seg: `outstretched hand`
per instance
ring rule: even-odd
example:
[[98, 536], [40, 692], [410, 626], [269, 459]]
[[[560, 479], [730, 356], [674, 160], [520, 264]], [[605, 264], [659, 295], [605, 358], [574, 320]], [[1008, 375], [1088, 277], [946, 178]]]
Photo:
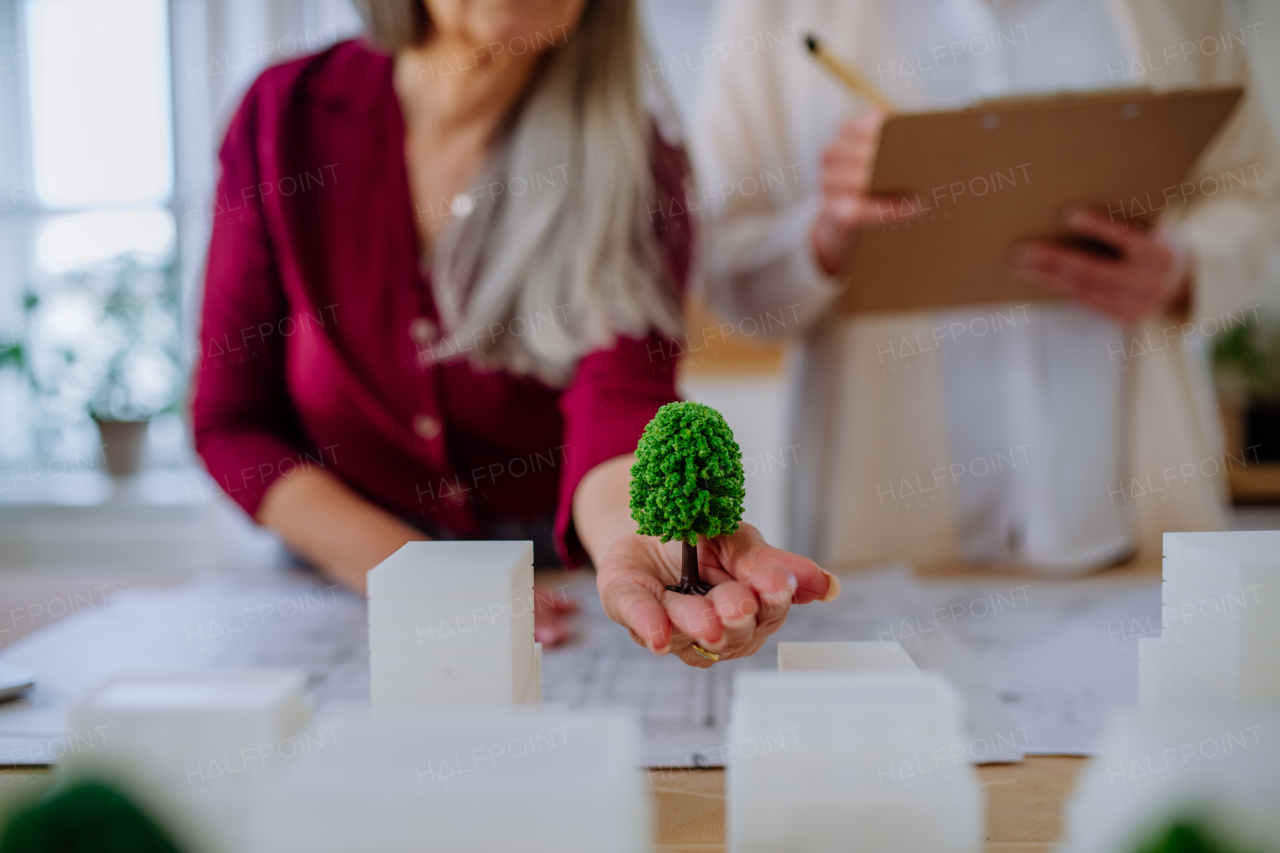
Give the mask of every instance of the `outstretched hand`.
[[597, 566], [597, 585], [604, 609], [610, 618], [627, 628], [636, 642], [657, 654], [674, 654], [687, 664], [705, 668], [713, 663], [692, 649], [694, 644], [725, 659], [752, 655], [784, 622], [791, 605], [833, 600], [839, 593], [839, 581], [809, 559], [769, 546], [753, 526], [743, 523], [733, 535], [701, 540], [698, 548], [700, 577], [714, 587], [706, 596], [684, 595], [663, 589], [681, 579], [681, 541], [661, 543], [655, 538], [628, 533], [615, 539]]

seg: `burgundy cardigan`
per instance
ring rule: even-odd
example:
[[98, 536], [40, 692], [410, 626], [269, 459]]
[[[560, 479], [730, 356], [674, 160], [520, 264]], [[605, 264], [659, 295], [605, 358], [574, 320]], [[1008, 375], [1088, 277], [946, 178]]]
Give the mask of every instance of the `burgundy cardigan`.
[[[614, 346], [585, 355], [568, 386], [560, 390], [528, 377], [479, 369], [464, 358], [443, 361], [421, 355], [467, 344], [441, 329], [429, 282], [419, 268], [419, 244], [403, 149], [404, 124], [392, 83], [392, 59], [359, 42], [348, 40], [322, 53], [273, 67], [256, 79], [230, 125], [220, 154], [221, 178], [207, 214], [212, 220], [193, 403], [195, 445], [216, 482], [252, 516], [272, 482], [299, 469], [322, 466], [367, 499], [401, 517], [465, 538], [479, 538], [506, 522], [544, 518], [554, 511], [557, 552], [569, 566], [585, 557], [572, 525], [571, 501], [578, 482], [594, 465], [633, 451], [644, 426], [660, 406], [675, 399], [673, 344], [652, 334], [647, 340], [619, 338]], [[654, 224], [671, 279], [685, 287], [693, 238], [688, 218], [663, 215], [684, 192], [684, 153], [655, 137], [653, 163], [659, 194]]]

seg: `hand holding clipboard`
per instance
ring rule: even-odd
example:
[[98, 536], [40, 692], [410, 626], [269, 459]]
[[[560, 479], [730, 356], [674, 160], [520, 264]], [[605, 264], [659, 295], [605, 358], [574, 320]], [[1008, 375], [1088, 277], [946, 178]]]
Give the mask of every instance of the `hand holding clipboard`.
[[[971, 304], [1046, 299], [1054, 295], [1013, 275], [1008, 264], [1010, 249], [1020, 242], [1064, 237], [1062, 216], [1073, 205], [1093, 208], [1113, 222], [1147, 224], [1173, 214], [1203, 189], [1184, 180], [1197, 158], [1230, 115], [1243, 93], [1239, 87], [1161, 92], [1138, 90], [999, 99], [956, 110], [890, 114], [882, 126], [868, 193], [886, 199], [883, 220], [861, 227], [843, 272], [849, 283], [840, 305], [845, 312], [922, 310]], [[832, 67], [842, 65], [814, 42], [813, 53], [856, 93], [877, 104], [877, 92], [858, 75], [838, 72]], [[1247, 181], [1248, 175], [1231, 175], [1221, 180]]]

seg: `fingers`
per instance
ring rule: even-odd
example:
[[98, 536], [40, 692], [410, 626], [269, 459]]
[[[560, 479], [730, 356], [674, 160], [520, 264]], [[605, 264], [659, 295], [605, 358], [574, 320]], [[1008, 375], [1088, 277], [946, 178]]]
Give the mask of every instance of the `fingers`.
[[822, 169], [824, 173], [842, 170], [869, 173], [873, 164], [875, 153], [874, 144], [860, 141], [850, 142], [839, 138], [822, 151], [821, 158]]
[[1075, 299], [1100, 313], [1126, 323], [1132, 322], [1144, 316], [1152, 306], [1149, 302], [1125, 291], [1086, 287], [1080, 283], [1067, 278], [1055, 277], [1029, 277], [1048, 289], [1063, 296]]
[[535, 640], [548, 647], [558, 645], [569, 639], [572, 633], [568, 619], [569, 615], [577, 611], [578, 604], [564, 593], [565, 587], [551, 587], [545, 584], [535, 584], [533, 589], [535, 626], [534, 635]]
[[1163, 299], [1163, 289], [1158, 279], [1134, 264], [1095, 257], [1086, 253], [1049, 244], [1027, 244], [1016, 249], [1013, 260], [1014, 275], [1038, 282], [1053, 291], [1078, 300], [1098, 311], [1126, 323], [1131, 322], [1160, 307]]
[[[751, 631], [742, 618], [755, 613], [754, 594], [722, 570], [713, 558], [699, 568], [704, 581], [727, 588], [708, 596], [682, 595], [665, 590], [664, 585], [675, 580], [670, 575], [673, 555], [678, 566], [679, 543], [663, 545], [648, 537], [629, 536], [619, 540], [602, 561], [597, 573], [597, 583], [606, 614], [629, 630], [634, 640], [657, 654], [675, 653], [688, 663], [702, 665], [710, 663], [703, 659], [695, 660], [684, 654], [694, 642], [706, 649], [728, 649]], [[722, 623], [717, 608], [730, 620], [728, 630]]]
[[572, 634], [568, 619], [564, 615], [547, 613], [549, 614], [535, 614], [535, 622], [534, 639], [545, 647], [550, 647], [558, 645], [568, 640]]
[[850, 232], [867, 224], [887, 224], [918, 213], [906, 199], [879, 198], [846, 193], [825, 197], [821, 215], [844, 232]]
[[719, 642], [704, 648], [717, 653], [726, 652], [744, 647], [752, 638], [756, 628], [756, 617], [759, 607], [755, 594], [748, 586], [736, 581], [729, 581], [715, 587], [706, 597], [722, 628], [722, 635]]
[[[707, 660], [689, 648], [695, 643], [705, 650], [726, 657], [738, 657], [754, 653], [784, 618], [794, 592], [786, 577], [779, 577], [780, 589], [766, 591], [763, 596], [750, 586], [725, 576], [725, 580], [716, 586], [704, 597], [669, 593], [664, 603], [673, 625], [672, 650], [682, 661], [697, 666], [707, 666]], [[757, 619], [766, 607], [770, 608], [767, 627]], [[759, 580], [766, 586], [772, 585], [774, 580], [763, 573]]]
[[674, 630], [706, 649], [716, 651], [721, 645], [724, 629], [708, 596], [696, 595], [684, 595], [668, 591], [662, 602]]
[[734, 629], [727, 629], [721, 624], [712, 599], [713, 591], [706, 596], [689, 595], [667, 592], [664, 604], [672, 623], [671, 651], [685, 664], [701, 668], [710, 667], [714, 662], [695, 651], [692, 647], [695, 643], [708, 651], [718, 655], [731, 655], [740, 650], [740, 642], [751, 640], [751, 631], [744, 631], [740, 622]]
[[875, 106], [863, 112], [851, 120], [850, 124], [875, 137], [877, 141], [882, 127], [888, 116], [888, 112]]
[[835, 601], [841, 594], [841, 583], [835, 575], [823, 569], [819, 569], [827, 580], [827, 588], [822, 594], [814, 590], [799, 588], [794, 599], [795, 604], [806, 604], [813, 601], [826, 602]]
[[1140, 250], [1144, 242], [1144, 232], [1124, 220], [1118, 222], [1086, 208], [1073, 208], [1066, 213], [1065, 223], [1071, 230], [1098, 240], [1118, 246], [1126, 253], [1133, 250]]
[[[745, 632], [749, 637], [750, 631], [742, 617], [753, 619], [756, 607], [752, 591], [717, 569], [707, 567], [702, 570], [703, 579], [719, 584], [709, 595], [683, 595], [665, 590], [660, 579], [646, 572], [611, 573], [609, 584], [601, 583], [601, 596], [607, 614], [629, 630], [638, 643], [659, 654], [682, 649], [695, 642], [706, 649], [717, 651], [726, 648]], [[728, 630], [721, 620], [722, 612], [731, 624]], [[732, 636], [725, 641], [726, 632]]]
[[829, 212], [836, 221], [850, 227], [873, 221], [889, 222], [898, 219], [903, 200], [895, 198], [867, 199], [866, 195], [874, 162], [880, 127], [885, 117], [882, 112], [872, 110], [844, 123], [831, 143], [822, 153], [822, 191], [827, 200], [845, 199]]
[[876, 111], [869, 111], [851, 119], [842, 124], [833, 139], [823, 151], [823, 162], [845, 160], [869, 160], [873, 158], [878, 145], [880, 130], [886, 114]]
[[[1110, 261], [1081, 252], [1050, 246], [1041, 248], [1056, 248], [1058, 252], [1101, 265], [1098, 269], [1108, 270], [1101, 280], [1088, 276], [1089, 269], [1074, 283], [1087, 287], [1098, 288], [1101, 284], [1106, 290], [1123, 289], [1153, 305], [1161, 305], [1167, 296], [1173, 295], [1185, 272], [1185, 266], [1179, 263], [1184, 260], [1173, 240], [1159, 230], [1144, 229], [1124, 220], [1117, 220], [1086, 208], [1073, 208], [1064, 216], [1064, 224], [1074, 233], [1116, 247], [1121, 255], [1119, 261]], [[1058, 272], [1071, 277], [1076, 272], [1067, 267]]]
[[1017, 249], [1014, 259], [1014, 266], [1031, 274], [1066, 280], [1083, 287], [1115, 290], [1123, 284], [1120, 273], [1122, 266], [1117, 262], [1095, 257], [1079, 251], [1046, 244], [1027, 244]]
[[795, 588], [798, 603], [806, 603], [816, 600], [831, 600], [833, 584], [838, 595], [838, 585], [833, 576], [808, 558], [769, 546], [753, 525], [743, 523], [734, 535], [712, 540], [720, 563], [729, 574], [752, 587], [758, 593], [775, 592], [789, 585]]
[[888, 113], [878, 109], [871, 109], [860, 113], [844, 122], [838, 130], [831, 147], [840, 147], [852, 151], [874, 151], [878, 145], [881, 130]]
[[627, 628], [636, 642], [659, 654], [672, 653], [691, 666], [706, 667], [712, 662], [693, 651], [693, 644], [720, 656], [741, 657], [754, 653], [783, 622], [792, 603], [834, 599], [840, 590], [837, 580], [808, 559], [769, 547], [753, 526], [743, 523], [735, 534], [700, 543], [700, 575], [714, 587], [705, 596], [676, 594], [665, 589], [671, 555], [649, 537], [631, 536], [619, 540], [601, 562], [596, 578], [606, 615]]
[[828, 167], [824, 169], [821, 178], [821, 188], [824, 194], [830, 196], [841, 194], [860, 195], [865, 193], [869, 184], [869, 171], [857, 164], [841, 164]]
[[534, 591], [535, 612], [565, 613], [565, 614], [577, 612], [579, 608], [578, 602], [565, 593], [567, 586], [552, 587], [545, 584], [535, 583]]
[[610, 618], [627, 628], [635, 641], [657, 654], [666, 653], [669, 649], [672, 633], [672, 623], [657, 593], [640, 584], [628, 584], [619, 589], [601, 590], [601, 597]]
[[760, 609], [756, 617], [757, 629], [767, 635], [777, 630], [784, 622], [794, 599], [797, 587], [794, 575], [778, 566], [768, 566], [756, 572], [753, 586], [756, 590], [760, 604]]
[[830, 600], [839, 594], [839, 584], [833, 575], [824, 571], [809, 559], [770, 547], [755, 528], [743, 523], [736, 533], [710, 542], [723, 569], [751, 591], [758, 603], [748, 647], [756, 648], [784, 622], [792, 603], [806, 603], [818, 600]]

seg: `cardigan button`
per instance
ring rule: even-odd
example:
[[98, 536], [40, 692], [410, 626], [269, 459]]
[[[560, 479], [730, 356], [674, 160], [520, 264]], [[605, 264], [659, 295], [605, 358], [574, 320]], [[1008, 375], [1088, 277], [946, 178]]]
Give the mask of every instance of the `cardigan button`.
[[440, 419], [431, 415], [417, 415], [413, 421], [413, 428], [418, 436], [426, 440], [433, 440], [439, 437], [442, 432], [442, 425]]
[[438, 328], [432, 320], [426, 317], [417, 317], [409, 323], [409, 337], [418, 344], [428, 344], [433, 342], [439, 337]]

